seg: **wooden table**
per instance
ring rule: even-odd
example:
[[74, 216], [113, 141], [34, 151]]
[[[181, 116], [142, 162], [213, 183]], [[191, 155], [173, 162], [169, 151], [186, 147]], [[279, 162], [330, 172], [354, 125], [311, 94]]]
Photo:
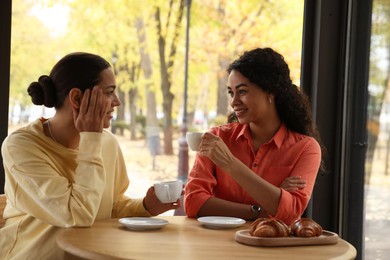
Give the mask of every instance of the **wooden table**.
[[158, 216], [157, 218], [168, 220], [169, 224], [159, 230], [139, 231], [128, 230], [119, 223], [117, 219], [98, 221], [90, 228], [75, 228], [65, 229], [57, 236], [57, 245], [66, 252], [66, 258], [71, 259], [79, 258], [94, 259], [201, 259], [298, 259], [354, 259], [356, 255], [356, 249], [343, 239], [339, 239], [337, 244], [329, 245], [296, 246], [280, 247], [258, 247], [241, 244], [235, 241], [235, 231], [249, 228], [249, 222], [237, 228], [229, 229], [212, 229], [203, 227], [197, 220], [181, 216]]

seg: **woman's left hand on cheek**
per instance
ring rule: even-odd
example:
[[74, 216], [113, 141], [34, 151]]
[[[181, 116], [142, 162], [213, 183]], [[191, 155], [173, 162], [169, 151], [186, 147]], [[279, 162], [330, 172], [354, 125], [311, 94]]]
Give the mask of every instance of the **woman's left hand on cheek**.
[[109, 108], [109, 104], [103, 97], [102, 91], [99, 87], [95, 86], [92, 90], [88, 89], [85, 91], [81, 101], [80, 108], [76, 111], [73, 112], [75, 124], [76, 128], [81, 132], [83, 131], [88, 132], [102, 132], [103, 126], [104, 118]]

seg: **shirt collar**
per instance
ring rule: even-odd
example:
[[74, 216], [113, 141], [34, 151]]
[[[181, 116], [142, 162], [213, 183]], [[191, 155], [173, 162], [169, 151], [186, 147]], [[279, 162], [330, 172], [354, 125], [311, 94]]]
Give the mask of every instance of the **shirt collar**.
[[243, 124], [240, 131], [237, 136], [236, 140], [237, 140], [242, 137], [246, 138], [248, 140], [250, 139], [249, 128], [249, 124]]
[[[277, 147], [280, 148], [287, 132], [287, 128], [284, 123], [281, 123], [281, 125], [273, 137], [268, 143], [274, 142]], [[238, 139], [243, 136], [245, 138], [248, 140], [250, 139], [249, 126], [249, 124], [244, 124], [241, 129], [238, 135], [237, 134], [237, 139]]]
[[287, 128], [283, 122], [280, 127], [274, 136], [270, 141], [274, 141], [278, 148], [280, 148], [285, 137], [287, 133]]

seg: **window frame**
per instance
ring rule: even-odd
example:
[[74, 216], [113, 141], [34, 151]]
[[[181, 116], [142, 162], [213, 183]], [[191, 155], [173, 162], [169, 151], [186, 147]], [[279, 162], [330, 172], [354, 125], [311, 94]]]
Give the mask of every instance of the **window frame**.
[[[357, 259], [361, 259], [364, 248], [363, 242], [364, 174], [364, 161], [367, 144], [366, 138], [367, 134], [366, 123], [367, 94], [371, 21], [372, 1], [368, 0], [337, 0], [319, 1], [305, 0], [301, 84], [303, 89], [311, 98], [313, 109], [313, 114], [320, 131], [323, 143], [327, 149], [327, 154], [325, 158], [327, 173], [319, 172], [311, 203], [307, 211], [308, 216], [316, 220], [326, 229], [334, 231], [357, 248], [358, 252]], [[0, 118], [4, 121], [0, 126], [0, 140], [4, 140], [8, 133], [8, 124], [10, 64], [12, 0], [1, 0], [0, 5], [0, 34], [3, 38], [0, 42]], [[5, 176], [3, 167], [0, 167], [0, 193], [4, 193]]]

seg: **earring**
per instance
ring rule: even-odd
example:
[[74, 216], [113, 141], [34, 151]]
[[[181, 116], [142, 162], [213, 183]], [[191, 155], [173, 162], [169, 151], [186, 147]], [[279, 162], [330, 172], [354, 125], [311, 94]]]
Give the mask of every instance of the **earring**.
[[272, 98], [271, 97], [267, 98], [269, 99], [269, 103], [272, 103]]

